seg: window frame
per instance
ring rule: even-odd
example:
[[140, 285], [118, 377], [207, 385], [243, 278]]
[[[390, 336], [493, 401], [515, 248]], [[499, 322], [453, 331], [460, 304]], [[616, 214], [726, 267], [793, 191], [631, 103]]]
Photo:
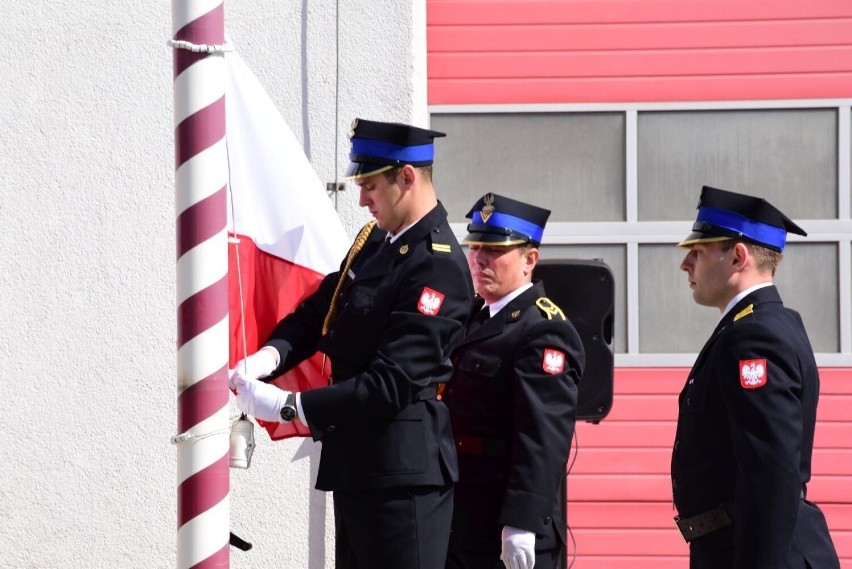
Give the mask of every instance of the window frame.
[[[707, 102], [563, 104], [463, 105], [429, 105], [429, 114], [579, 113], [620, 112], [625, 114], [625, 221], [589, 222], [550, 222], [543, 245], [624, 245], [626, 249], [627, 346], [625, 351], [615, 355], [615, 365], [619, 367], [647, 367], [692, 366], [696, 353], [639, 353], [639, 303], [638, 261], [640, 244], [675, 244], [683, 237], [684, 223], [692, 221], [638, 221], [638, 117], [643, 112], [668, 111], [830, 109], [837, 111], [837, 164], [838, 188], [837, 219], [797, 220], [808, 232], [808, 238], [790, 234], [787, 242], [831, 243], [837, 245], [838, 255], [839, 352], [816, 353], [817, 364], [823, 367], [852, 367], [852, 118], [852, 99], [808, 99], [802, 100], [722, 101]], [[460, 239], [466, 234], [465, 223], [452, 223], [452, 229]]]

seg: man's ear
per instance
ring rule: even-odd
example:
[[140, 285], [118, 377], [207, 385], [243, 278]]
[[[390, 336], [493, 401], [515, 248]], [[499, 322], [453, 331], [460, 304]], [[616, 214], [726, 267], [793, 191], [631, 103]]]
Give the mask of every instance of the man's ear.
[[524, 273], [525, 275], [531, 273], [540, 258], [540, 250], [534, 247], [529, 249], [524, 252], [525, 262], [525, 268]]
[[735, 269], [742, 270], [751, 256], [751, 251], [748, 246], [748, 245], [742, 242], [737, 242], [732, 249], [732, 256], [731, 261], [732, 265]]
[[416, 179], [416, 172], [413, 166], [409, 164], [405, 164], [400, 170], [401, 180], [402, 184], [407, 188], [410, 188], [414, 183]]

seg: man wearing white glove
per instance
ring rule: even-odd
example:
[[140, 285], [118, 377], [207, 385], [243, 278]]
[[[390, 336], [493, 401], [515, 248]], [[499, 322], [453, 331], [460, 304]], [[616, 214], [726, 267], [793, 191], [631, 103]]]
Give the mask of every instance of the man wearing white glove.
[[270, 422], [288, 422], [298, 417], [304, 423], [303, 416], [297, 412], [298, 406], [298, 395], [281, 389], [276, 386], [262, 382], [260, 378], [266, 378], [278, 367], [280, 358], [276, 348], [265, 347], [254, 354], [238, 362], [234, 369], [229, 370], [229, 386], [236, 391], [236, 405], [245, 414]]
[[565, 524], [559, 492], [564, 479], [576, 414], [577, 386], [586, 361], [580, 335], [559, 308], [546, 297], [543, 283], [531, 281], [549, 211], [489, 192], [468, 212], [468, 262], [479, 299], [475, 304], [464, 341], [450, 354], [455, 369], [442, 397], [450, 411], [459, 462], [459, 479], [455, 488], [453, 521], [446, 569], [456, 569], [555, 569], [565, 554]]
[[255, 379], [255, 380], [268, 377], [278, 367], [280, 358], [278, 352], [274, 348], [264, 347], [254, 354], [239, 361], [233, 369], [229, 370], [229, 388], [236, 389], [235, 383], [238, 378]]
[[[432, 186], [433, 139], [444, 133], [399, 124], [359, 120], [352, 126], [350, 161], [346, 174], [360, 187], [360, 202], [376, 219], [362, 229], [338, 271], [327, 276], [294, 312], [280, 321], [260, 351], [246, 359], [230, 375], [240, 409], [256, 417], [274, 422], [298, 419], [308, 427], [314, 440], [323, 440], [315, 488], [334, 492], [336, 569], [392, 568], [397, 569], [441, 569], [444, 565], [452, 515], [453, 484], [458, 472], [447, 407], [437, 397], [437, 385], [447, 381], [453, 371], [447, 356], [462, 337], [473, 294], [467, 262]], [[283, 374], [319, 350], [327, 356], [331, 371], [330, 386], [293, 394], [264, 383], [262, 378]]]
[[529, 531], [511, 527], [512, 526], [504, 526], [501, 533], [502, 549], [500, 558], [507, 569], [532, 569], [535, 565], [535, 534]]
[[239, 409], [246, 414], [270, 422], [290, 422], [298, 415], [296, 403], [296, 394], [281, 389], [276, 386], [248, 377], [236, 376], [234, 383], [237, 393], [236, 402]]

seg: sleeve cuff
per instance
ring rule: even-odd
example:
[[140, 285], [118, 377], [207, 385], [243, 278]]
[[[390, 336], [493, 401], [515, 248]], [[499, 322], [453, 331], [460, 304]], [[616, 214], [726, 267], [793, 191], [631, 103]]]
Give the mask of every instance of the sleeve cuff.
[[297, 392], [295, 395], [296, 406], [298, 418], [302, 423], [303, 425], [308, 426], [303, 409], [301, 402], [301, 393]]

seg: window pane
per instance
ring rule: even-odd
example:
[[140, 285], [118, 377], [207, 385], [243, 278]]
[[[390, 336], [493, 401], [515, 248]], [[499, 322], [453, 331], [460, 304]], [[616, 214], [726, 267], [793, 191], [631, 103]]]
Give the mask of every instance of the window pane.
[[641, 112], [638, 118], [638, 214], [641, 221], [693, 220], [701, 186], [707, 185], [766, 198], [793, 219], [828, 219], [837, 217], [837, 112], [833, 109], [673, 112]]
[[[640, 353], [681, 353], [698, 352], [718, 322], [720, 315], [717, 309], [697, 305], [693, 302], [686, 275], [678, 268], [686, 250], [666, 245], [642, 245], [639, 250], [639, 305]], [[839, 318], [837, 248], [836, 244], [814, 243], [793, 243], [786, 248], [783, 261], [774, 278], [785, 305], [801, 313], [815, 352], [835, 353], [839, 351]]]
[[626, 335], [627, 328], [626, 317], [626, 250], [624, 246], [618, 245], [584, 246], [576, 245], [544, 245], [542, 249], [542, 260], [578, 259], [585, 260], [596, 259], [601, 260], [608, 265], [612, 272], [615, 284], [615, 306], [613, 340], [615, 353], [625, 353], [627, 348]]
[[449, 212], [451, 222], [465, 222], [464, 216], [479, 197], [488, 192], [493, 192], [553, 210], [549, 221], [618, 221], [624, 219], [625, 201], [624, 115], [620, 113], [546, 114], [432, 114], [431, 128], [447, 133], [447, 137], [436, 141], [434, 180], [440, 198]]
[[782, 298], [786, 306], [799, 312], [802, 317], [812, 345], [816, 352], [836, 353], [840, 350], [839, 329], [839, 293], [838, 245], [830, 243], [792, 243], [785, 248], [783, 261], [776, 273], [775, 280]]
[[639, 305], [639, 353], [698, 353], [720, 318], [717, 309], [699, 306], [694, 303], [686, 274], [678, 268], [686, 252], [683, 248], [667, 245], [640, 245], [638, 265]]

